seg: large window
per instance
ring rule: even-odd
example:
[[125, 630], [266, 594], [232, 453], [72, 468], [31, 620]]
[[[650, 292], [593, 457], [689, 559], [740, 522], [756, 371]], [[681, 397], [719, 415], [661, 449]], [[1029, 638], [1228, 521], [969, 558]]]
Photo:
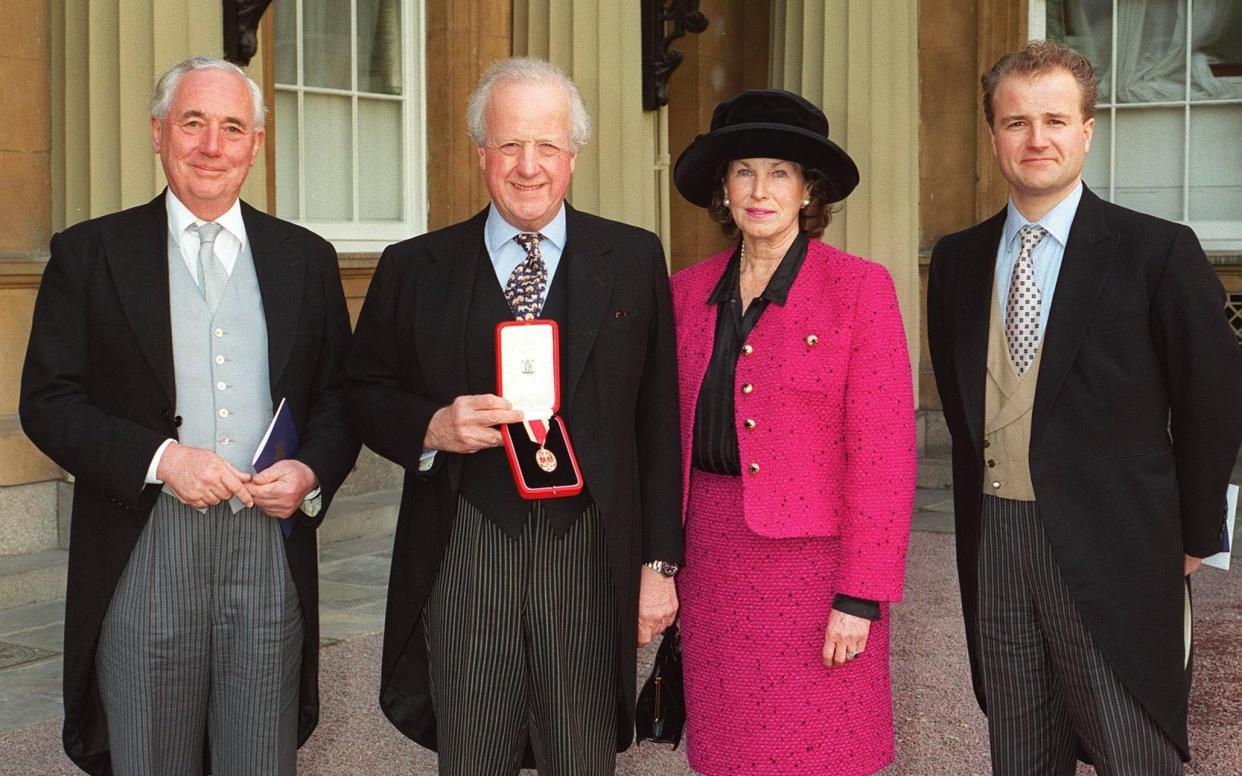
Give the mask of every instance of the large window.
[[422, 0], [277, 0], [275, 7], [275, 119], [277, 215], [313, 228], [344, 251], [372, 251], [426, 229], [422, 89]]
[[1083, 175], [1086, 183], [1103, 196], [1119, 204], [1193, 226], [1207, 250], [1242, 251], [1242, 3], [1237, 0], [1031, 0], [1030, 37], [1061, 40], [1090, 58], [1101, 81], [1095, 132]]

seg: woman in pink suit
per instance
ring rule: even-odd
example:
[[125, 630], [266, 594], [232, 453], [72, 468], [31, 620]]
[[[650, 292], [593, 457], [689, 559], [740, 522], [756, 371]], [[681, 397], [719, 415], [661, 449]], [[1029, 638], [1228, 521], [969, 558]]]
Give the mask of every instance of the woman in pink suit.
[[916, 473], [914, 418], [910, 367], [901, 316], [891, 280], [885, 268], [818, 241], [833, 208], [858, 184], [858, 170], [848, 155], [828, 138], [828, 120], [816, 106], [790, 92], [756, 89], [717, 106], [709, 134], [698, 136], [677, 161], [674, 180], [683, 197], [707, 210], [739, 244], [675, 275], [672, 281], [679, 352], [687, 562], [678, 579], [688, 720], [688, 751], [691, 767], [709, 776], [871, 774], [893, 761], [887, 603], [900, 600]]

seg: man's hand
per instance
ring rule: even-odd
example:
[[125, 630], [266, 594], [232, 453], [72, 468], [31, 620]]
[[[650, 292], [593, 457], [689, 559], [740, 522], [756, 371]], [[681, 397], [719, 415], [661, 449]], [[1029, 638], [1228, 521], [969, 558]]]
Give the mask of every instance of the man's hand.
[[269, 516], [275, 518], [286, 518], [299, 508], [308, 493], [318, 485], [318, 479], [314, 473], [305, 463], [292, 459], [283, 459], [253, 476], [250, 487], [254, 502]]
[[174, 443], [165, 448], [157, 468], [157, 477], [170, 488], [180, 501], [194, 508], [203, 509], [229, 499], [235, 496], [248, 506], [254, 506], [255, 500], [247, 486], [251, 479], [251, 475], [239, 471], [228, 462], [212, 451]]
[[1203, 559], [1189, 555], [1184, 555], [1184, 576], [1188, 576], [1195, 572], [1199, 567]]
[[487, 448], [499, 446], [502, 442], [502, 435], [494, 426], [502, 424], [517, 423], [523, 420], [522, 412], [513, 410], [510, 401], [491, 394], [459, 396], [449, 405], [438, 410], [433, 416], [428, 426], [423, 443], [424, 449], [460, 453], [472, 453]]
[[645, 646], [672, 623], [677, 613], [678, 603], [674, 580], [644, 565], [641, 569], [638, 615], [638, 647]]
[[833, 609], [830, 613], [826, 631], [822, 657], [825, 666], [831, 668], [840, 666], [862, 654], [866, 647], [871, 625], [870, 620]]

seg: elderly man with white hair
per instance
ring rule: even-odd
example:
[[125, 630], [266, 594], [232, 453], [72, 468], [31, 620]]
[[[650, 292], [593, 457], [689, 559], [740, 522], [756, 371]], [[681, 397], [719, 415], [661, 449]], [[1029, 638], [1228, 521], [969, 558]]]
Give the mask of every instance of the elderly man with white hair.
[[[75, 477], [66, 606], [64, 673], [64, 748], [78, 766], [92, 774], [175, 776], [203, 774], [206, 761], [216, 776], [295, 774], [297, 746], [311, 734], [318, 717], [317, 667], [318, 637], [315, 530], [356, 456], [359, 444], [344, 423], [343, 363], [351, 333], [334, 250], [322, 238], [246, 206], [238, 195], [265, 137], [262, 92], [239, 68], [222, 60], [198, 56], [175, 65], [160, 78], [151, 105], [151, 136], [169, 187], [147, 204], [77, 224], [54, 237], [39, 293], [22, 380], [20, 413], [25, 432], [47, 455]], [[284, 406], [284, 456], [257, 472], [251, 461], [279, 407]]]
[[[465, 222], [391, 246], [382, 256], [361, 314], [349, 365], [351, 416], [366, 445], [407, 469], [394, 548], [384, 646], [380, 705], [401, 732], [439, 753], [441, 774], [515, 775], [523, 763], [545, 775], [594, 776], [613, 773], [616, 752], [632, 742], [636, 643], [646, 643], [671, 622], [677, 605], [672, 577], [682, 560], [676, 372], [670, 297], [663, 251], [654, 234], [577, 211], [564, 201], [578, 153], [589, 137], [589, 120], [579, 92], [563, 72], [545, 62], [517, 57], [493, 64], [470, 97], [466, 117], [492, 204]], [[517, 320], [559, 326], [559, 372], [550, 352], [521, 365], [560, 404], [544, 436], [521, 424], [529, 407], [514, 407], [497, 383], [497, 325]]]

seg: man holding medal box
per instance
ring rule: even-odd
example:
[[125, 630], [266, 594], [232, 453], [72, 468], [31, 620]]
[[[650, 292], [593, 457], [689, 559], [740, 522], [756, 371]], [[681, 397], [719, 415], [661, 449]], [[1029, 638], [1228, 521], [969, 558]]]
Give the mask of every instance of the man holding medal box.
[[467, 122], [493, 202], [471, 220], [391, 246], [383, 254], [360, 315], [348, 369], [353, 420], [367, 446], [407, 468], [389, 587], [380, 702], [393, 725], [422, 745], [437, 750], [443, 774], [515, 774], [524, 765], [545, 774], [613, 774], [616, 754], [632, 741], [636, 643], [645, 644], [672, 622], [677, 608], [673, 578], [682, 557], [675, 350], [666, 265], [658, 238], [646, 231], [576, 211], [564, 201], [578, 151], [589, 139], [589, 118], [573, 81], [547, 62], [517, 58], [494, 63], [469, 98]]

